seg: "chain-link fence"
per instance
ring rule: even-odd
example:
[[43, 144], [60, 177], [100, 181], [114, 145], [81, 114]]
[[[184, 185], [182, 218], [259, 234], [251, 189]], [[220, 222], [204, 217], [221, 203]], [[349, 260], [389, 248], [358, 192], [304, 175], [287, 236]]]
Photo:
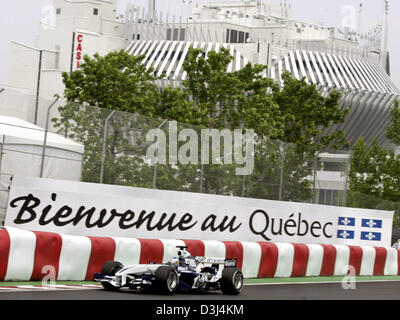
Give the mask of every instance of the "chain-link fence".
[[[306, 148], [261, 138], [256, 138], [253, 153], [244, 161], [233, 153], [234, 132], [219, 131], [217, 138], [213, 136], [205, 142], [207, 128], [146, 117], [140, 115], [70, 104], [63, 112], [68, 117], [55, 121], [58, 133], [84, 145], [85, 151], [83, 162], [82, 181], [89, 182], [204, 193], [288, 201], [313, 202], [317, 176], [313, 175], [319, 169], [316, 155]], [[246, 166], [251, 173], [247, 175], [237, 174], [237, 169], [244, 169]], [[241, 157], [246, 158], [244, 139]], [[204, 158], [204, 147], [209, 150], [208, 157]]]
[[[246, 138], [242, 137], [239, 155], [235, 153], [235, 132], [218, 131], [217, 138], [205, 135], [207, 128], [117, 111], [113, 111], [61, 101], [48, 102], [44, 128], [35, 127], [28, 123], [0, 122], [3, 139], [0, 143], [1, 152], [0, 163], [1, 186], [0, 191], [0, 215], [4, 215], [7, 202], [10, 179], [14, 174], [22, 175], [147, 188], [286, 201], [400, 211], [400, 204], [379, 200], [363, 195], [348, 193], [349, 154], [317, 154], [305, 147], [257, 137], [254, 142], [254, 150], [246, 149]], [[24, 130], [30, 141], [20, 144], [9, 138], [19, 130]], [[238, 175], [238, 169], [249, 168], [249, 175]], [[394, 222], [400, 225], [400, 221], [397, 214]], [[12, 128], [8, 136], [6, 128]]]

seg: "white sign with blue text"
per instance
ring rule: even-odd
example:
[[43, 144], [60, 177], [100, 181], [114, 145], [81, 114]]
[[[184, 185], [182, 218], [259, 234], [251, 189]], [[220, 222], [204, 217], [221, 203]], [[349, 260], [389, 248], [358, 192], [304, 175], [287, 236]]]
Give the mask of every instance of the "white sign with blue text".
[[333, 244], [375, 246], [390, 246], [394, 212], [317, 205], [201, 194], [105, 185], [15, 176], [12, 182], [5, 226], [37, 231], [54, 232], [69, 235], [78, 235], [104, 237], [110, 236], [149, 239], [176, 239], [238, 241], [265, 241], [316, 244]]

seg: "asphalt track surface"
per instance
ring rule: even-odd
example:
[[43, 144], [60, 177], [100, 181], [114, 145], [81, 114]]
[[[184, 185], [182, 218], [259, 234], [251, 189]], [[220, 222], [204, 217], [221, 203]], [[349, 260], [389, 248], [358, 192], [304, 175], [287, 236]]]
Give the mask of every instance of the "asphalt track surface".
[[232, 301], [259, 300], [365, 300], [400, 300], [400, 281], [381, 281], [379, 282], [356, 282], [356, 290], [344, 290], [341, 283], [284, 284], [264, 285], [246, 285], [241, 295], [237, 296], [226, 296], [218, 292], [211, 292], [186, 294], [178, 293], [172, 296], [161, 295], [147, 292], [141, 293], [124, 289], [117, 292], [107, 292], [101, 289], [89, 290], [42, 291], [6, 292], [0, 292], [0, 300], [111, 300], [156, 300], [168, 302], [187, 300], [198, 301], [219, 301], [228, 300]]

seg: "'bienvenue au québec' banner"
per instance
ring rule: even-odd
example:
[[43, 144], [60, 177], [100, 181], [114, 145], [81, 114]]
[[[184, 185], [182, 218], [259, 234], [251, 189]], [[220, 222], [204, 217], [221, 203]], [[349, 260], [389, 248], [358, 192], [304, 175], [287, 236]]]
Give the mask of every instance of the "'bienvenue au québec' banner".
[[110, 236], [149, 239], [180, 239], [234, 241], [266, 241], [279, 242], [357, 245], [370, 246], [390, 246], [394, 212], [274, 201], [158, 190], [63, 181], [15, 176], [12, 182], [5, 226], [36, 231], [54, 232], [69, 235], [78, 235], [104, 237]]

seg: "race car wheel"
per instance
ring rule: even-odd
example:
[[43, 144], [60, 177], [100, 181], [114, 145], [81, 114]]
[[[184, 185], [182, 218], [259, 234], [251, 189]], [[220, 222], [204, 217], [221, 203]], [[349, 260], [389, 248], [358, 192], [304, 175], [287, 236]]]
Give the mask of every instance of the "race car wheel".
[[220, 281], [221, 289], [224, 294], [231, 295], [238, 295], [242, 291], [244, 283], [243, 273], [239, 269], [235, 268], [225, 268], [222, 273], [222, 277]]
[[[115, 276], [116, 273], [123, 268], [123, 266], [120, 262], [114, 261], [107, 261], [103, 266], [100, 273], [104, 275], [111, 276]], [[102, 282], [103, 288], [108, 291], [116, 291], [120, 288], [114, 286], [111, 284], [107, 282]]]
[[156, 280], [161, 291], [168, 294], [172, 294], [177, 290], [179, 282], [178, 275], [175, 269], [171, 267], [167, 266], [161, 266], [156, 270], [155, 275]]
[[115, 276], [116, 272], [122, 269], [123, 267], [122, 263], [115, 261], [107, 261], [103, 266], [100, 273], [106, 275], [111, 276]]

